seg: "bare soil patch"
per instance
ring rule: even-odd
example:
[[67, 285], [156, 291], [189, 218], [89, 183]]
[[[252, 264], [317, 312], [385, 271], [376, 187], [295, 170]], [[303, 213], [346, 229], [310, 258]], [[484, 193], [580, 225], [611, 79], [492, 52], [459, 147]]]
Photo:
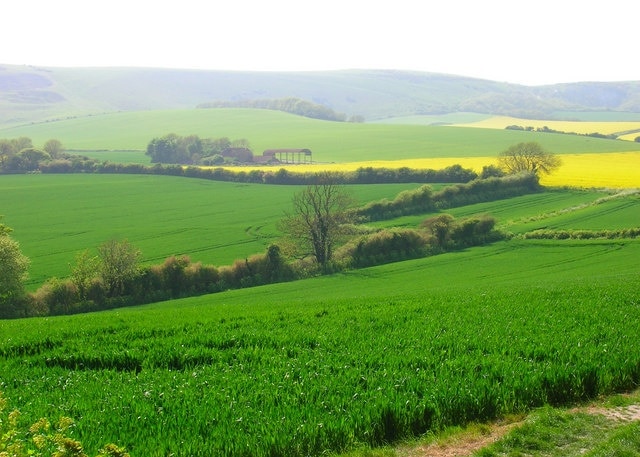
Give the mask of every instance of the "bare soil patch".
[[471, 432], [465, 432], [441, 441], [419, 446], [410, 450], [399, 453], [404, 457], [458, 457], [469, 456], [474, 452], [488, 446], [502, 437], [515, 427], [521, 424], [521, 422], [502, 423], [498, 422], [484, 426], [479, 430]]
[[587, 412], [591, 414], [600, 414], [610, 419], [622, 422], [627, 422], [640, 421], [640, 405], [637, 404], [629, 406], [611, 408], [595, 407], [587, 408]]

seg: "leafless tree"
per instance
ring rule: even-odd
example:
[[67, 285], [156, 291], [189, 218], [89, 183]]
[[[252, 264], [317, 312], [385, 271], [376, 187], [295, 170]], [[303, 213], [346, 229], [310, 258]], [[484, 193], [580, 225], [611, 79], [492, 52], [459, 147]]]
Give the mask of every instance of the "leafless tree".
[[352, 204], [352, 200], [341, 185], [337, 185], [327, 175], [317, 184], [310, 185], [293, 197], [293, 212], [285, 215], [280, 224], [280, 229], [285, 233], [296, 248], [299, 254], [306, 255], [312, 255], [320, 266], [325, 270], [332, 257], [333, 251], [337, 241], [345, 232], [345, 226], [354, 221], [348, 210]]

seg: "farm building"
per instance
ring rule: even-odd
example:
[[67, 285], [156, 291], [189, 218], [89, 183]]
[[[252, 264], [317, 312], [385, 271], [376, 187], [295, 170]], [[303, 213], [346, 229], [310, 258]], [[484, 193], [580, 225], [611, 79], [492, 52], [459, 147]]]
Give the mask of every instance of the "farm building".
[[264, 162], [272, 162], [276, 161], [282, 163], [291, 164], [312, 163], [312, 153], [310, 149], [296, 149], [290, 148], [288, 149], [269, 149], [264, 151], [259, 161]]

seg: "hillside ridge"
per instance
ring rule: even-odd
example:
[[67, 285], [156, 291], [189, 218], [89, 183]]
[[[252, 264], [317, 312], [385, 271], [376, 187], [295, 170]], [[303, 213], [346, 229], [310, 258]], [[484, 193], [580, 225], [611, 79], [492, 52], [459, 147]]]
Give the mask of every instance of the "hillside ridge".
[[361, 116], [367, 121], [408, 115], [471, 112], [529, 118], [549, 118], [559, 111], [615, 111], [640, 113], [640, 81], [612, 82], [580, 82], [541, 86], [527, 86], [447, 74], [394, 70], [357, 70], [290, 72], [260, 72], [120, 67], [90, 68], [38, 67], [0, 64], [0, 124], [22, 124], [76, 116], [118, 111], [193, 108], [201, 104], [223, 101], [234, 102], [249, 100], [295, 97], [315, 103], [350, 116]]

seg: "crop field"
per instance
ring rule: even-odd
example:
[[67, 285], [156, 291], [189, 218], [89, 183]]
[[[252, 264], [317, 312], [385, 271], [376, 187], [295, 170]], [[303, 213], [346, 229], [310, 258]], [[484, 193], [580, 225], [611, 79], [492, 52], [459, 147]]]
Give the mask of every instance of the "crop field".
[[[267, 110], [235, 109], [185, 110], [115, 113], [26, 126], [0, 129], [0, 137], [13, 138], [28, 135], [37, 146], [52, 138], [58, 138], [68, 149], [97, 158], [124, 163], [150, 163], [144, 152], [150, 139], [173, 132], [182, 135], [197, 134], [203, 137], [246, 138], [257, 155], [266, 149], [282, 147], [305, 147], [314, 151], [312, 170], [325, 169], [353, 170], [362, 167], [401, 167], [438, 169], [455, 164], [480, 172], [485, 165], [495, 164], [497, 155], [511, 145], [525, 141], [537, 141], [549, 151], [562, 157], [563, 165], [556, 173], [543, 179], [542, 184], [553, 186], [566, 186], [631, 188], [640, 186], [640, 147], [636, 142], [607, 140], [590, 137], [504, 130], [503, 126], [520, 120], [511, 118], [498, 118], [460, 126], [372, 124], [359, 124], [319, 121]], [[577, 122], [553, 126], [559, 128], [579, 127], [586, 132], [596, 128], [603, 133], [639, 127], [640, 122], [623, 122]], [[309, 167], [299, 165], [286, 168], [299, 171], [306, 171]], [[458, 115], [450, 119], [472, 119], [468, 116]], [[530, 124], [538, 122], [546, 125], [552, 121], [526, 121]]]
[[164, 111], [128, 112], [100, 115], [18, 127], [0, 129], [0, 138], [30, 137], [37, 146], [52, 138], [58, 138], [66, 148], [80, 150], [133, 150], [144, 151], [151, 139], [171, 133], [183, 135], [196, 134], [204, 138], [228, 137], [232, 139], [246, 138], [257, 155], [267, 148], [311, 148], [316, 162], [356, 162], [378, 160], [461, 157], [493, 157], [513, 144], [524, 141], [537, 141], [550, 151], [559, 154], [601, 153], [639, 151], [634, 143], [568, 135], [551, 135], [542, 133], [467, 127], [409, 125], [361, 124], [320, 121], [268, 110], [235, 109], [197, 109]]
[[561, 404], [635, 386], [640, 380], [640, 355], [636, 349], [640, 310], [637, 293], [640, 282], [637, 267], [640, 245], [637, 241], [557, 243], [513, 241], [482, 248], [298, 282], [230, 292], [124, 310], [75, 316], [0, 322], [1, 389], [22, 412], [25, 423], [42, 416], [68, 415], [77, 419], [75, 434], [91, 453], [108, 441], [126, 446], [133, 455], [315, 455], [367, 445], [375, 446], [458, 423], [487, 419], [548, 403]]
[[[546, 186], [566, 186], [590, 188], [640, 188], [640, 168], [636, 165], [640, 163], [640, 151], [623, 153], [565, 154], [561, 156], [562, 166], [551, 175], [542, 176], [540, 182]], [[496, 156], [490, 157], [427, 158], [390, 161], [376, 161], [318, 164], [286, 165], [276, 167], [301, 172], [309, 172], [325, 170], [344, 171], [353, 171], [363, 167], [385, 168], [441, 169], [457, 164], [480, 173], [485, 165], [497, 165]], [[260, 167], [242, 167], [246, 171]]]
[[503, 116], [496, 116], [469, 123], [465, 122], [458, 124], [467, 127], [485, 128], [496, 129], [505, 129], [507, 126], [514, 125], [525, 127], [541, 128], [545, 127], [563, 132], [583, 134], [600, 133], [605, 135], [631, 131], [636, 131], [635, 136], [640, 136], [640, 121], [567, 121], [522, 119]]
[[[111, 239], [127, 239], [142, 252], [144, 263], [160, 263], [169, 256], [188, 254], [192, 260], [219, 266], [231, 264], [234, 260], [263, 252], [279, 235], [275, 225], [290, 208], [292, 195], [300, 188], [293, 186], [250, 185], [163, 176], [95, 175], [0, 175], [0, 214], [4, 215], [3, 222], [14, 229], [13, 236], [21, 245], [22, 250], [31, 260], [29, 288], [37, 287], [50, 277], [67, 277], [77, 254], [86, 249], [94, 251], [100, 244]], [[383, 198], [393, 198], [399, 191], [417, 187], [411, 184], [366, 186], [350, 186], [350, 192], [360, 204]]]

